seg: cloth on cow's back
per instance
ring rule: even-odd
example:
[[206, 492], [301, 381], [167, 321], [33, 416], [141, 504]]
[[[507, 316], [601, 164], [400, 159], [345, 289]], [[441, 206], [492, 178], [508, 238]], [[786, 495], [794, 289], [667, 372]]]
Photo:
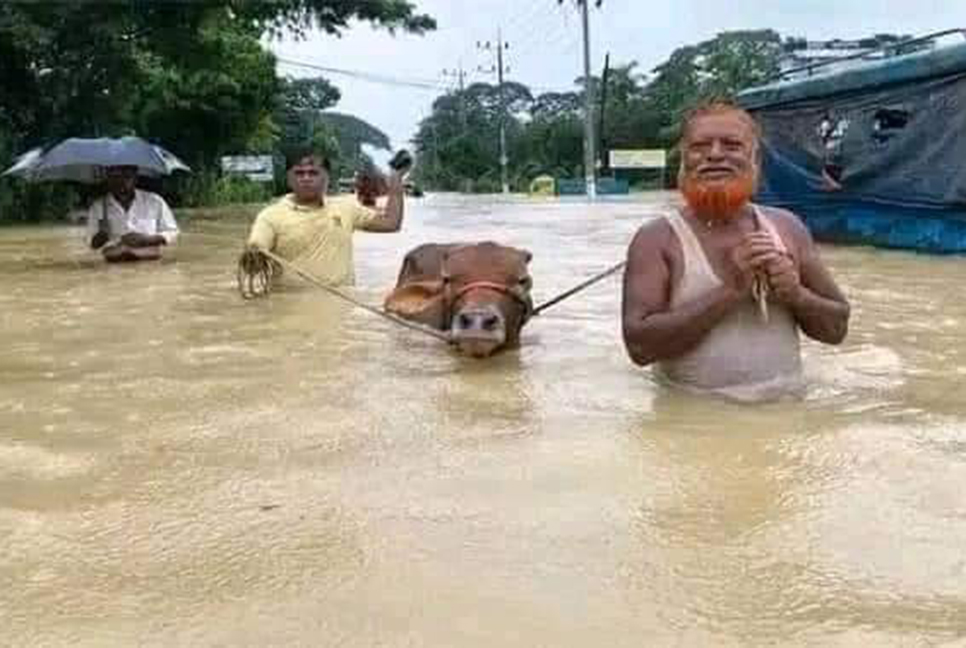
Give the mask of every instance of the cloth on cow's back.
[[260, 212], [256, 218], [249, 237], [249, 243], [274, 252], [320, 280], [334, 285], [354, 283], [354, 268], [352, 238], [353, 231], [364, 227], [378, 214], [375, 210], [362, 206], [352, 197], [326, 198], [323, 206], [307, 206], [296, 203], [292, 195], [287, 195]]
[[[800, 392], [802, 385], [802, 375], [797, 322], [789, 310], [781, 304], [773, 301], [769, 305], [769, 318], [764, 322], [756, 302], [748, 298], [721, 321], [691, 350], [676, 358], [659, 362], [657, 366], [658, 373], [668, 382], [687, 389], [715, 393], [738, 400], [764, 400]], [[721, 285], [721, 280], [715, 273], [696, 234], [680, 212], [668, 212], [665, 217], [678, 239], [682, 248], [683, 270], [679, 283], [672, 287], [670, 304], [673, 309], [700, 297]], [[763, 210], [755, 207], [761, 227], [781, 243], [781, 237]]]

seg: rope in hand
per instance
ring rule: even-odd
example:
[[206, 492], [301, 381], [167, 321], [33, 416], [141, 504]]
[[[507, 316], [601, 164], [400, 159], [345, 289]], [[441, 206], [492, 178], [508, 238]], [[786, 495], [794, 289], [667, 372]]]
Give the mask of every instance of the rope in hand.
[[[763, 271], [759, 271], [754, 274], [751, 287], [751, 292], [753, 300], [757, 303], [761, 320], [764, 324], [768, 324], [769, 320], [768, 300], [770, 292], [770, 284], [767, 274]], [[763, 226], [759, 209], [756, 206], [753, 211], [756, 231], [766, 231]]]
[[[371, 313], [377, 315], [402, 326], [431, 336], [449, 343], [453, 342], [449, 335], [436, 329], [410, 321], [364, 303], [337, 288], [322, 281], [285, 259], [269, 251], [258, 249], [248, 249], [239, 257], [238, 280], [239, 291], [245, 299], [265, 296], [270, 292], [272, 282], [283, 268], [287, 269], [329, 293]], [[531, 317], [535, 316], [623, 269], [627, 262], [622, 261], [548, 300], [533, 309]]]
[[254, 248], [244, 250], [239, 258], [236, 276], [239, 292], [244, 299], [251, 299], [267, 295], [270, 291], [274, 278], [281, 273], [281, 267], [278, 263]]

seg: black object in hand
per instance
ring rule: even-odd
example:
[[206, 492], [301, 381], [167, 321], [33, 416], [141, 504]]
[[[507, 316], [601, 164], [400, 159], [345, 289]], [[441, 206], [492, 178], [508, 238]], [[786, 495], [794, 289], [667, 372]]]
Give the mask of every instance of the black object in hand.
[[104, 246], [108, 242], [110, 237], [108, 233], [104, 231], [99, 231], [92, 237], [91, 246], [94, 249], [98, 249]]
[[406, 149], [402, 149], [397, 152], [389, 162], [389, 166], [394, 170], [398, 172], [404, 172], [411, 168], [413, 164], [413, 156]]

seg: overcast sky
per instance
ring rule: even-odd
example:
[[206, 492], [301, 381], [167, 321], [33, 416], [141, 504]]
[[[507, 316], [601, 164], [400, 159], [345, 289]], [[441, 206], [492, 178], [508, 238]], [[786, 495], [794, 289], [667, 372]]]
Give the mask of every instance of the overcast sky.
[[[478, 70], [493, 65], [493, 53], [477, 48], [477, 41], [496, 40], [498, 27], [509, 44], [505, 63], [510, 69], [507, 79], [523, 82], [536, 91], [571, 89], [582, 68], [580, 16], [572, 0], [561, 6], [554, 0], [415, 0], [418, 11], [432, 15], [438, 21], [438, 29], [423, 36], [395, 35], [360, 22], [339, 38], [314, 33], [301, 43], [289, 39], [268, 43], [279, 57], [334, 68], [363, 72], [429, 86], [413, 87], [361, 80], [339, 74], [315, 72], [288, 64], [280, 64], [280, 73], [292, 76], [325, 75], [341, 89], [342, 99], [336, 110], [358, 115], [388, 133], [395, 147], [407, 146], [421, 118], [427, 115], [434, 97], [457, 83], [455, 77], [445, 76], [442, 70], [466, 69], [466, 83], [495, 80], [493, 75]], [[800, 36], [815, 40], [859, 38], [877, 33], [902, 33], [918, 35], [954, 27], [966, 27], [966, 0], [673, 0], [603, 0], [602, 8], [595, 9], [591, 3], [592, 70], [600, 75], [605, 54], [610, 51], [612, 64], [636, 60], [645, 71], [665, 60], [675, 48], [707, 39], [724, 30], [773, 28], [784, 36]]]

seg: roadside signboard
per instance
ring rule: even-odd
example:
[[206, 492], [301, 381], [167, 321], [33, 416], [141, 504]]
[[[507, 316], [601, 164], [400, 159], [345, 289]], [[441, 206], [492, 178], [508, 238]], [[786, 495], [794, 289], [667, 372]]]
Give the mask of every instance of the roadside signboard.
[[255, 182], [270, 182], [274, 180], [274, 168], [272, 155], [250, 155], [248, 156], [225, 156], [221, 158], [221, 168], [225, 174], [241, 175]]
[[665, 149], [617, 149], [609, 151], [609, 166], [613, 169], [663, 169], [666, 165], [667, 156]]

